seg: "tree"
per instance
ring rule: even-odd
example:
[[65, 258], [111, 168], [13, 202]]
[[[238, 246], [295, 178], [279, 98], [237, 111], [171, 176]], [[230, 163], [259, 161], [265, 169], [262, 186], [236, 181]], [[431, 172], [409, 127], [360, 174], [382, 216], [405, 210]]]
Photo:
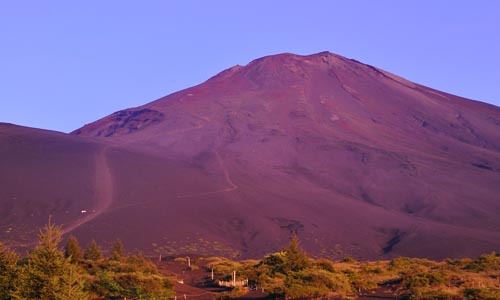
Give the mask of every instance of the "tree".
[[168, 299], [173, 297], [173, 286], [169, 279], [160, 273], [156, 266], [148, 259], [139, 255], [132, 255], [134, 256], [124, 257], [119, 261], [115, 261], [110, 263], [97, 264], [94, 280], [90, 287], [95, 294], [107, 299], [127, 298], [134, 299]]
[[0, 300], [14, 299], [16, 294], [18, 279], [18, 269], [17, 262], [19, 259], [18, 255], [13, 251], [5, 247], [0, 242]]
[[124, 246], [121, 240], [117, 239], [113, 244], [112, 248], [111, 257], [112, 260], [119, 261], [124, 257]]
[[65, 257], [70, 259], [72, 263], [75, 263], [79, 261], [82, 257], [81, 249], [80, 248], [77, 240], [74, 236], [70, 236], [67, 241], [65, 249]]
[[90, 299], [85, 289], [85, 281], [81, 275], [77, 266], [73, 265], [66, 270], [65, 276], [61, 277], [61, 284], [63, 288], [63, 292], [57, 296], [59, 300], [63, 300]]
[[301, 246], [297, 236], [294, 232], [292, 234], [289, 245], [285, 250], [285, 254], [286, 268], [290, 271], [296, 272], [304, 269], [309, 266], [309, 258]]
[[100, 249], [95, 240], [92, 240], [91, 244], [90, 245], [84, 252], [84, 259], [93, 261], [97, 261], [101, 259], [102, 259], [102, 253]]
[[69, 258], [65, 258], [63, 252], [58, 248], [61, 241], [62, 231], [61, 227], [54, 225], [49, 218], [49, 223], [40, 232], [38, 245], [29, 254], [25, 262], [22, 266], [21, 276], [20, 299], [27, 299], [54, 300], [76, 300], [89, 299], [83, 289], [84, 281], [77, 266], [71, 263]]

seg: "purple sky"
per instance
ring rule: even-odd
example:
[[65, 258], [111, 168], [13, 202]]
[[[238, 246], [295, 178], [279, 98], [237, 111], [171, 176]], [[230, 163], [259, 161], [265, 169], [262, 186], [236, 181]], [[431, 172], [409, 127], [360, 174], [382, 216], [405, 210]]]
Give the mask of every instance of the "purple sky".
[[500, 106], [500, 1], [477, 0], [473, 1], [270, 1], [123, 1], [26, 1], [0, 1], [0, 121], [67, 132], [118, 110], [143, 104], [175, 91], [200, 83], [216, 73], [235, 64], [243, 65], [262, 56], [284, 52], [306, 54], [329, 51], [379, 67], [414, 81], [437, 89]]

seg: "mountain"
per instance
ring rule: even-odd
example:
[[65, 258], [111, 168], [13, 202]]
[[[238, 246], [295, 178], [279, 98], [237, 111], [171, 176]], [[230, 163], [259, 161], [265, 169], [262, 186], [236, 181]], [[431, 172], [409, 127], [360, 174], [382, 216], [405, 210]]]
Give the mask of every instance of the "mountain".
[[35, 211], [41, 215], [34, 223], [44, 221], [49, 213], [70, 232], [86, 242], [93, 237], [105, 243], [119, 237], [127, 246], [151, 253], [174, 253], [220, 254], [247, 258], [278, 250], [287, 243], [291, 231], [297, 232], [306, 250], [316, 255], [334, 257], [380, 258], [401, 255], [436, 258], [470, 256], [500, 248], [500, 108], [448, 94], [414, 83], [380, 69], [327, 52], [306, 56], [282, 54], [257, 59], [245, 66], [233, 66], [201, 84], [178, 92], [139, 107], [122, 110], [65, 135], [4, 125], [0, 137], [2, 168], [2, 213], [9, 218], [0, 220], [0, 238], [19, 243], [30, 239], [31, 234], [17, 235], [13, 231], [26, 225], [29, 213]]

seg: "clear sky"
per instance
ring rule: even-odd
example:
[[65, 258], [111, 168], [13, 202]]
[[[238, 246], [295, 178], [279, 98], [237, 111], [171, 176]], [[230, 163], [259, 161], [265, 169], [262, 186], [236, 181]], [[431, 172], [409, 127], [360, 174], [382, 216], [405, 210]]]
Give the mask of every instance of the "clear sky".
[[329, 51], [379, 67], [414, 81], [437, 89], [500, 106], [500, 1], [488, 0], [460, 1], [411, 1], [368, 0], [322, 1], [273, 1], [267, 0], [233, 1], [157, 1], [93, 0], [77, 1], [1, 0], [0, 5], [0, 121], [67, 132], [120, 109], [141, 105], [178, 90], [200, 83], [223, 69], [267, 55], [285, 52], [304, 54]]

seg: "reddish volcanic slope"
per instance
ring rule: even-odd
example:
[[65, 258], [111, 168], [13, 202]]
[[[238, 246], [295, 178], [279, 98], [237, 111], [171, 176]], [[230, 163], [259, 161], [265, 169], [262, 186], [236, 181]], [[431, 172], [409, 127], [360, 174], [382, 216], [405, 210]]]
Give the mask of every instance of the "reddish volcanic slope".
[[79, 218], [81, 210], [94, 206], [98, 201], [95, 196], [94, 163], [101, 147], [99, 144], [75, 138], [65, 134], [23, 127], [0, 123], [0, 240], [13, 242], [17, 245], [31, 243], [38, 232], [38, 226], [47, 222], [50, 215], [54, 215], [59, 223], [71, 222]]
[[[472, 255], [500, 249], [500, 108], [437, 91], [411, 82], [379, 69], [331, 53], [321, 53], [308, 56], [285, 54], [266, 57], [224, 71], [202, 84], [170, 95], [140, 107], [120, 111], [66, 135], [9, 126], [0, 127], [1, 199], [0, 239], [22, 242], [18, 235], [8, 232], [8, 227], [30, 224], [29, 211], [37, 211], [42, 217], [36, 221], [43, 222], [49, 212], [71, 232], [84, 241], [94, 237], [104, 242], [120, 237], [128, 247], [159, 253], [187, 253], [236, 255], [251, 257], [274, 251], [286, 244], [290, 231], [297, 231], [306, 249], [316, 255], [339, 257], [347, 255], [364, 258], [404, 255], [436, 258]], [[41, 203], [40, 210], [31, 207]]]

